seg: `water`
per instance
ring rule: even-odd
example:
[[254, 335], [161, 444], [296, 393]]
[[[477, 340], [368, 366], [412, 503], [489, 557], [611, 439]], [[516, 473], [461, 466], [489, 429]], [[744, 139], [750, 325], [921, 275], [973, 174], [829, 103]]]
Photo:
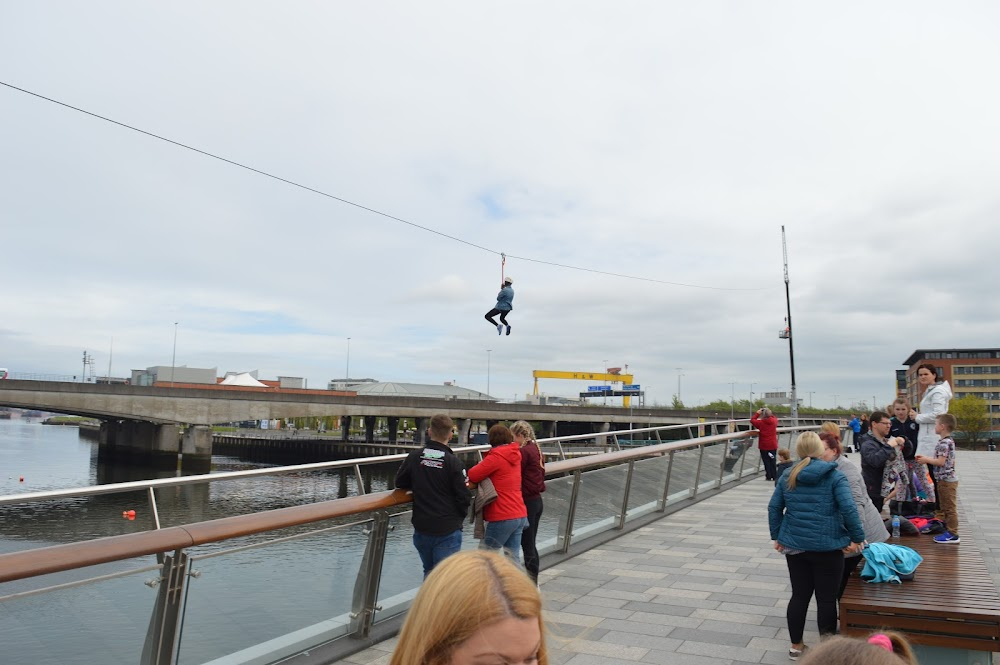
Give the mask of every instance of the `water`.
[[[366, 539], [361, 526], [349, 526], [311, 536], [210, 558], [198, 558], [237, 547], [353, 522], [358, 518], [336, 520], [189, 549], [200, 577], [189, 577], [180, 663], [199, 663], [350, 611], [353, 588]], [[101, 653], [102, 663], [135, 663], [140, 652], [157, 591], [143, 583], [158, 576], [155, 570], [126, 577], [0, 603], [0, 652], [18, 653], [19, 662], [46, 663], [94, 662], [87, 654]], [[81, 436], [76, 428], [44, 425], [23, 420], [0, 420], [0, 495], [35, 492], [176, 475], [168, 472], [111, 464], [99, 458], [97, 443]], [[337, 470], [227, 481], [156, 490], [161, 526], [165, 527], [327, 500], [358, 493], [355, 475]], [[0, 506], [0, 552], [18, 551], [153, 529], [146, 492], [129, 493]], [[149, 556], [0, 585], [0, 596], [155, 564], [155, 557]], [[391, 545], [400, 555], [384, 585], [403, 589], [418, 586], [421, 576], [418, 562], [409, 570], [410, 549], [404, 541], [409, 519], [401, 516]], [[212, 473], [274, 466], [220, 455], [213, 458]], [[390, 488], [397, 464], [368, 470], [372, 492]], [[136, 510], [134, 522], [121, 517], [125, 510]]]

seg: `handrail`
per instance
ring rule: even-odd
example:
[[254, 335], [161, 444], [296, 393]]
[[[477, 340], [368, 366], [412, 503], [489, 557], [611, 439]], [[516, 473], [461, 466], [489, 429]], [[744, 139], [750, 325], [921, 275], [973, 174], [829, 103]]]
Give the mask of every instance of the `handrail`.
[[[411, 502], [411, 497], [406, 491], [393, 490], [319, 502], [171, 527], [9, 553], [0, 555], [0, 583], [195, 546], [224, 540], [402, 505]], [[703, 447], [708, 444], [752, 437], [755, 432], [743, 431], [659, 444], [546, 464], [546, 476], [578, 471], [649, 457], [656, 457], [674, 451]], [[779, 428], [780, 433], [811, 429], [807, 427]], [[400, 459], [406, 455], [388, 456]]]

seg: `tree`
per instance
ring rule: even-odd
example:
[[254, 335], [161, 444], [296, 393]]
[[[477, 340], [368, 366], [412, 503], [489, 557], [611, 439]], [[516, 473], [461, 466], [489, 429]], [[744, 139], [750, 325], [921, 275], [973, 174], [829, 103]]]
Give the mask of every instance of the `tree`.
[[679, 396], [675, 393], [672, 397], [672, 408], [677, 409], [684, 409], [685, 407]]
[[954, 400], [949, 404], [949, 411], [957, 420], [957, 429], [971, 445], [973, 449], [984, 433], [992, 427], [986, 403], [982, 398], [970, 394]]

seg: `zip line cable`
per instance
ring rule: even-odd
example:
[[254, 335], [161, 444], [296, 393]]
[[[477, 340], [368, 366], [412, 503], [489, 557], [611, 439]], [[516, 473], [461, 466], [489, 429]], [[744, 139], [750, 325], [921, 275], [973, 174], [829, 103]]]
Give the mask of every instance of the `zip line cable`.
[[327, 198], [439, 236], [499, 256], [503, 259], [510, 258], [544, 265], [621, 278], [682, 287], [724, 291], [762, 291], [768, 289], [758, 288], [737, 288], [717, 287], [683, 283], [599, 270], [508, 254], [481, 245], [349, 200], [218, 155], [93, 112], [43, 95], [0, 80], [0, 85], [34, 97], [147, 136], [222, 162], [226, 163]]

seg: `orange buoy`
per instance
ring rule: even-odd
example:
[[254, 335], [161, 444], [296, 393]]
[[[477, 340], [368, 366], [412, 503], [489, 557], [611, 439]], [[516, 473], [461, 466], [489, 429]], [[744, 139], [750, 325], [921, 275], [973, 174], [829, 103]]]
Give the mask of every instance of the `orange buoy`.
[[24, 482], [24, 476], [20, 476], [19, 478], [19, 482]]
[[127, 513], [129, 519], [135, 519], [136, 514], [136, 510], [128, 510]]

